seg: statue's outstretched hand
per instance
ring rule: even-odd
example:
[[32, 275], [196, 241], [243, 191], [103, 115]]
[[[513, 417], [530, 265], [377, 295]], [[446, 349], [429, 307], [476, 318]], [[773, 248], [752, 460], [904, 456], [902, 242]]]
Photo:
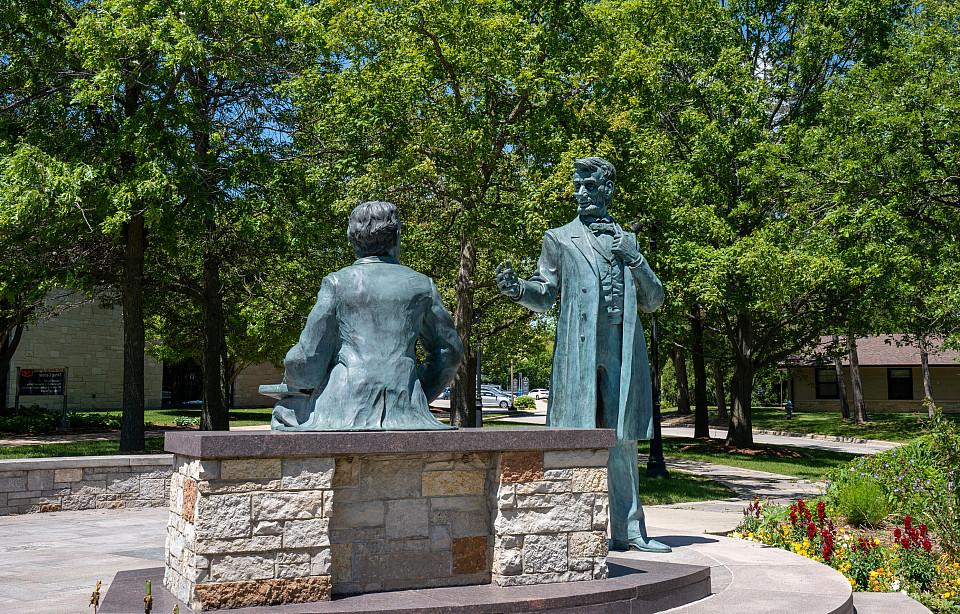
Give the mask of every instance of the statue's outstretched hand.
[[496, 272], [496, 281], [499, 291], [506, 296], [512, 299], [518, 299], [521, 293], [521, 287], [519, 278], [513, 269], [512, 262], [509, 260], [498, 265]]
[[635, 264], [640, 260], [641, 256], [634, 236], [626, 233], [619, 229], [613, 238], [611, 249], [612, 253], [620, 259], [624, 264], [631, 265]]

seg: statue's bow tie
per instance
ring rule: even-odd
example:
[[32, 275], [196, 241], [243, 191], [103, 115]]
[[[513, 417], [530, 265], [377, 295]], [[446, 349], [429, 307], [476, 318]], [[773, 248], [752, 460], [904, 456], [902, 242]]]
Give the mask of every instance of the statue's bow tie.
[[588, 224], [588, 226], [593, 233], [598, 234], [604, 233], [612, 235], [616, 234], [616, 225], [611, 222], [606, 222], [599, 221]]

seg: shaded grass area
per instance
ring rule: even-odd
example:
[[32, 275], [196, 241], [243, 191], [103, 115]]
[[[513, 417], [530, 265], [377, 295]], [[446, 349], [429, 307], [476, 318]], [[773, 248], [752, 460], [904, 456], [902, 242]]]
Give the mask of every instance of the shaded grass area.
[[[114, 455], [120, 454], [118, 440], [104, 440], [100, 441], [81, 441], [66, 443], [46, 444], [0, 447], [0, 459], [56, 457], [83, 456]], [[146, 449], [145, 454], [163, 453], [163, 437], [147, 437], [146, 442]]]
[[[145, 422], [157, 426], [173, 426], [178, 417], [184, 417], [192, 420], [200, 418], [201, 410], [199, 408], [150, 410], [145, 412]], [[272, 407], [241, 409], [230, 409], [229, 418], [231, 426], [244, 426], [269, 424], [271, 419]]]
[[[818, 449], [767, 445], [758, 444], [752, 449], [727, 448], [722, 440], [698, 440], [686, 438], [667, 438], [663, 440], [664, 457], [700, 461], [797, 477], [812, 480], [824, 480], [830, 471], [857, 457], [857, 455]], [[649, 453], [649, 446], [647, 442], [639, 442], [640, 453], [645, 455]]]
[[731, 489], [713, 480], [685, 473], [673, 471], [668, 479], [646, 478], [641, 470], [639, 489], [642, 505], [659, 505], [733, 498], [737, 495]]

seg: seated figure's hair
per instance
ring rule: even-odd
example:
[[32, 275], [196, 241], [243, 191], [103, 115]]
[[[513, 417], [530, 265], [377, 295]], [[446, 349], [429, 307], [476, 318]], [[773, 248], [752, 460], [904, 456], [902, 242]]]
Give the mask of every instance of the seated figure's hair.
[[399, 243], [400, 224], [396, 207], [393, 203], [378, 201], [369, 201], [360, 204], [351, 212], [347, 232], [349, 241], [353, 247], [358, 257], [375, 256], [386, 256]]
[[577, 170], [584, 170], [592, 173], [599, 169], [603, 172], [603, 180], [615, 181], [616, 177], [616, 170], [612, 163], [600, 157], [588, 157], [575, 160], [574, 167]]

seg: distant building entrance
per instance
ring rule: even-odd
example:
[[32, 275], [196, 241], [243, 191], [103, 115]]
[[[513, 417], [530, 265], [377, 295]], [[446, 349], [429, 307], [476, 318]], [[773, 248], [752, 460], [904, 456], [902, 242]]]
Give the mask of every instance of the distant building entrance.
[[163, 363], [162, 403], [163, 407], [201, 407], [203, 395], [202, 384], [202, 370], [199, 364], [193, 359], [188, 359], [170, 364]]

